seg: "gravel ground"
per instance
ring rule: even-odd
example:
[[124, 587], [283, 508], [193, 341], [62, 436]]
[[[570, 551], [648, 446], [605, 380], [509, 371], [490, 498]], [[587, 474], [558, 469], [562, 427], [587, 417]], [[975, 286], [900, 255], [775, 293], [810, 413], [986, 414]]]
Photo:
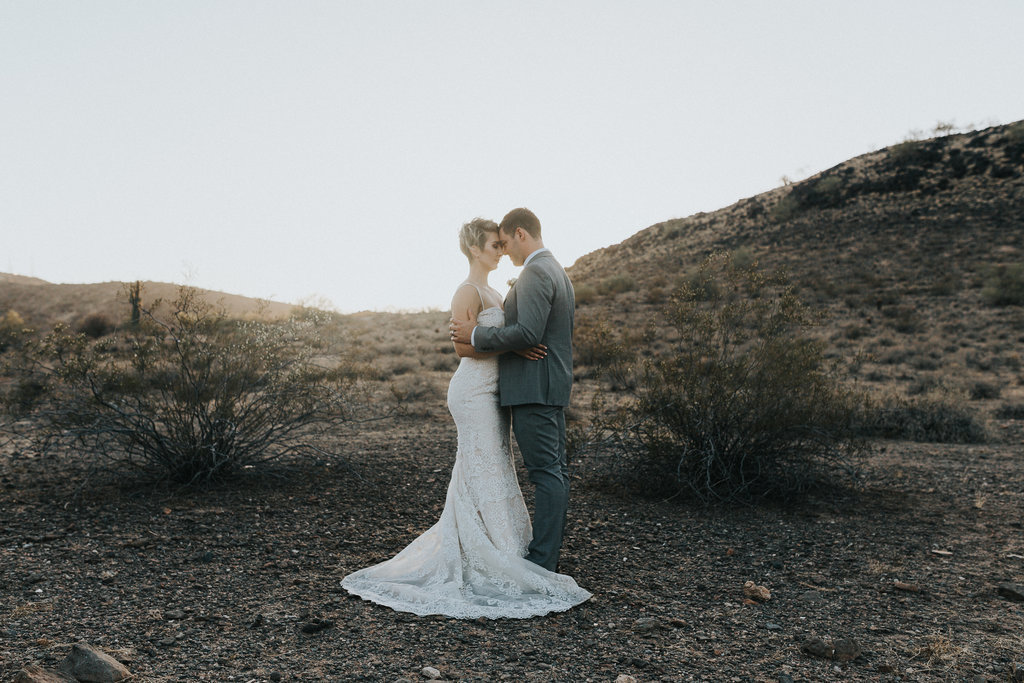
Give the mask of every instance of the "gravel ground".
[[[455, 447], [454, 427], [446, 419], [405, 419], [382, 431], [365, 433], [339, 446], [360, 476], [337, 464], [294, 463], [214, 489], [186, 491], [117, 485], [98, 474], [77, 491], [84, 469], [73, 453], [47, 460], [0, 456], [0, 679], [9, 680], [28, 663], [55, 668], [75, 642], [89, 642], [123, 661], [140, 681], [417, 680], [428, 665], [450, 680], [613, 681], [622, 674], [640, 681], [917, 680], [1010, 680], [1024, 660], [1024, 606], [998, 586], [1024, 583], [1024, 469], [1021, 462], [1024, 422], [1001, 423], [1002, 443], [982, 446], [882, 443], [874, 449], [859, 490], [792, 509], [711, 509], [612, 493], [585, 460], [579, 468], [562, 568], [596, 596], [571, 612], [530, 620], [464, 621], [403, 615], [349, 596], [338, 586], [344, 574], [392, 555], [437, 520]], [[828, 658], [822, 646], [853, 639], [851, 660]], [[772, 595], [765, 603], [744, 599], [746, 581], [766, 587]]]

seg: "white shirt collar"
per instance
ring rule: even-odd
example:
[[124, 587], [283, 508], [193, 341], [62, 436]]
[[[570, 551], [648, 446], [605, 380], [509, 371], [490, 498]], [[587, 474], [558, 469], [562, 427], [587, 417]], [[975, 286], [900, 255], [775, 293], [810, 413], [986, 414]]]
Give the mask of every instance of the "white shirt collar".
[[525, 260], [523, 265], [524, 267], [529, 264], [532, 259], [539, 254], [546, 251], [551, 251], [546, 247], [541, 247], [536, 250], [529, 255]]

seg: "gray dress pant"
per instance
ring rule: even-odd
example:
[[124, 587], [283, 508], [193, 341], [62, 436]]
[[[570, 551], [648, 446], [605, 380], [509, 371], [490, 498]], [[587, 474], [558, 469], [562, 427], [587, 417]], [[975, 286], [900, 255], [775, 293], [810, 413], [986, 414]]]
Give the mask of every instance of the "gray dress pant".
[[533, 536], [526, 559], [551, 571], [556, 571], [565, 527], [570, 487], [567, 462], [564, 407], [537, 404], [511, 405], [513, 431], [531, 480], [535, 487], [535, 507], [533, 521]]

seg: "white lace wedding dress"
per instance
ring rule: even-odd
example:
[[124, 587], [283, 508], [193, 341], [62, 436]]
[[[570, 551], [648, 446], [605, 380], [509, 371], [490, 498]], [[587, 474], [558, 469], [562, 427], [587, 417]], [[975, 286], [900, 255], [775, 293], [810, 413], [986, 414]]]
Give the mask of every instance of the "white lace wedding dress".
[[[448, 387], [448, 406], [458, 429], [458, 447], [443, 512], [438, 522], [391, 559], [345, 576], [341, 584], [348, 592], [396, 610], [421, 615], [443, 615], [459, 618], [525, 618], [569, 609], [592, 597], [570, 577], [549, 571], [524, 559], [532, 534], [529, 516], [516, 476], [511, 453], [509, 414], [499, 406], [497, 357], [482, 359], [463, 358]], [[479, 325], [501, 326], [505, 318], [501, 307], [483, 309], [477, 319]]]

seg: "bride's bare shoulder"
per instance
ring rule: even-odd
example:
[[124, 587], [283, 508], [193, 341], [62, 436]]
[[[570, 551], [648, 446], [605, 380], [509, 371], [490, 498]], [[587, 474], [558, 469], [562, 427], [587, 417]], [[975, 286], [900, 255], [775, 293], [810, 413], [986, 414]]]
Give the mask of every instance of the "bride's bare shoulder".
[[452, 299], [451, 308], [452, 317], [461, 320], [468, 320], [475, 317], [482, 309], [482, 304], [479, 293], [476, 290], [470, 283], [463, 283], [455, 292]]

